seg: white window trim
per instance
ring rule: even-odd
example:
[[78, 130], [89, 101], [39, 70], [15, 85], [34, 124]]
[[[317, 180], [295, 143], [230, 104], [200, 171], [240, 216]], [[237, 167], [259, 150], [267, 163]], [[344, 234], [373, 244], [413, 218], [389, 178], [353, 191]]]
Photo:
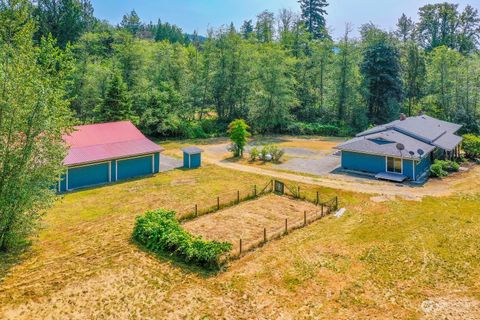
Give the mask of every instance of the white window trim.
[[401, 173], [399, 173], [403, 175], [403, 158], [393, 157], [391, 157], [385, 156], [385, 172], [392, 173], [397, 173], [398, 175], [398, 172], [393, 172], [388, 170], [388, 158], [397, 159], [399, 159], [401, 164]]
[[155, 174], [155, 154], [152, 154], [152, 174]]

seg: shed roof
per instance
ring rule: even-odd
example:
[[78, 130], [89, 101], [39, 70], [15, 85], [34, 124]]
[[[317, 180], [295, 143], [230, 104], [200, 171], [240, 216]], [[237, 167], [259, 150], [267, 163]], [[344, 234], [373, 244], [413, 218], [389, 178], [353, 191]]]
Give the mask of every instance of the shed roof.
[[163, 148], [145, 137], [130, 121], [117, 122], [87, 125], [78, 126], [74, 127], [74, 131], [70, 134], [63, 137], [69, 148], [69, 152], [64, 161], [64, 165], [69, 166], [91, 163], [154, 153], [163, 151]]
[[203, 152], [205, 151], [195, 146], [191, 146], [187, 147], [181, 150], [184, 152], [191, 155], [192, 154], [198, 154]]

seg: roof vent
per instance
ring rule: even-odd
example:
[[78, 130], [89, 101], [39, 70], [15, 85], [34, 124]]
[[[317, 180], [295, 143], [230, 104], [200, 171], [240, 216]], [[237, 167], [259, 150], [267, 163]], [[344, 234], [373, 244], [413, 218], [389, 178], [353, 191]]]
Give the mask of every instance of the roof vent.
[[400, 116], [400, 121], [403, 121], [407, 119], [406, 115], [403, 113], [401, 113]]

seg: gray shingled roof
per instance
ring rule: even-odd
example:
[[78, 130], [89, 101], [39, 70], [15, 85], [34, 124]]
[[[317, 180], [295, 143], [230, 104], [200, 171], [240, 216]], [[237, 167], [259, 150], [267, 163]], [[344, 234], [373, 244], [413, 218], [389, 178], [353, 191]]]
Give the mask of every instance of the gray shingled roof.
[[187, 147], [181, 150], [184, 152], [191, 155], [192, 154], [198, 154], [203, 152], [205, 151], [199, 148], [194, 146], [189, 146], [191, 147]]
[[[435, 149], [435, 146], [426, 143], [402, 133], [395, 130], [387, 130], [385, 131], [376, 133], [365, 136], [357, 137], [346, 142], [336, 147], [336, 148], [340, 150], [387, 156], [398, 157], [407, 159], [418, 160]], [[396, 146], [401, 143], [404, 147], [404, 150], [399, 150]]]
[[460, 125], [440, 120], [434, 118], [426, 115], [420, 115], [422, 116], [410, 117], [404, 120], [397, 120], [387, 124], [378, 126], [357, 134], [357, 137], [364, 136], [374, 133], [390, 129], [394, 129], [424, 141], [424, 142], [431, 143], [446, 134], [455, 134], [462, 126]]

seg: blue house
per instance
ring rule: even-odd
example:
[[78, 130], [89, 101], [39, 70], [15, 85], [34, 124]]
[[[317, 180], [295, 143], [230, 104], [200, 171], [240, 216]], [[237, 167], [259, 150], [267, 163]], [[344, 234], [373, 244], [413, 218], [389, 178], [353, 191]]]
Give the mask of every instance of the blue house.
[[189, 169], [193, 169], [201, 167], [201, 155], [203, 151], [203, 150], [197, 147], [193, 146], [189, 147], [187, 147], [183, 149], [184, 168]]
[[430, 167], [435, 159], [451, 159], [460, 155], [460, 145], [463, 139], [456, 134], [461, 127], [460, 125], [440, 120], [424, 115], [413, 117], [406, 117], [402, 114], [400, 119], [387, 124], [375, 127], [360, 133], [354, 138], [335, 147], [341, 151], [341, 169], [373, 174], [379, 179], [391, 180], [400, 182], [405, 180], [422, 181], [428, 177]]
[[58, 192], [65, 192], [124, 180], [154, 174], [160, 172], [160, 153], [164, 150], [160, 146], [146, 138], [130, 121], [118, 122], [76, 126], [72, 133], [63, 137], [69, 149], [68, 154], [64, 161], [66, 172], [60, 179], [57, 186]]

